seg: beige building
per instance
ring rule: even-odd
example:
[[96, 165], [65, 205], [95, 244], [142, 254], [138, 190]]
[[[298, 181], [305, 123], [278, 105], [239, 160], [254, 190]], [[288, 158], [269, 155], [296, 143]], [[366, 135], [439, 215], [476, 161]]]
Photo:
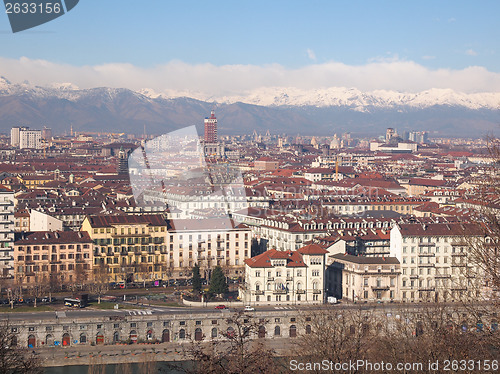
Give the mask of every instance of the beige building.
[[391, 255], [397, 258], [401, 264], [401, 300], [406, 301], [456, 301], [464, 297], [475, 298], [479, 296], [483, 280], [480, 276], [471, 256], [470, 241], [475, 237], [483, 237], [485, 232], [478, 224], [464, 223], [441, 223], [419, 224], [396, 224], [391, 231], [390, 249]]
[[85, 232], [63, 231], [42, 231], [26, 234], [22, 234], [21, 238], [14, 243], [14, 277], [17, 284], [32, 285], [53, 280], [60, 284], [77, 283], [84, 283], [92, 277], [93, 258], [92, 253], [93, 247], [91, 237]]
[[394, 257], [374, 257], [356, 256], [344, 254], [336, 254], [329, 257], [328, 262], [330, 265], [327, 271], [327, 279], [326, 286], [328, 294], [335, 297], [358, 302], [388, 302], [400, 300], [400, 265], [398, 259]]
[[246, 305], [301, 304], [320, 304], [324, 302], [324, 295], [325, 255], [327, 251], [317, 244], [311, 244], [294, 251], [279, 251], [272, 249], [245, 261], [245, 285], [240, 288], [239, 297]]

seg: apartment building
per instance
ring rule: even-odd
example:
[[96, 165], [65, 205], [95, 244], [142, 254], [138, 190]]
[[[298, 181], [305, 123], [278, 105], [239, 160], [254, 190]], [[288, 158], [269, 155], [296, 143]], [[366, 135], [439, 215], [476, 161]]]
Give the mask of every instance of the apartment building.
[[200, 267], [203, 277], [209, 279], [212, 267], [221, 266], [225, 271], [227, 276], [236, 277], [243, 276], [245, 260], [251, 257], [251, 243], [252, 233], [250, 228], [243, 224], [236, 224], [233, 220], [219, 219], [211, 219], [189, 220], [176, 219], [172, 221], [167, 234], [168, 257], [167, 264], [172, 275], [185, 276], [197, 262]]
[[348, 300], [358, 302], [387, 302], [400, 301], [400, 281], [401, 273], [399, 260], [394, 257], [373, 257], [355, 256], [347, 254], [336, 254], [331, 256], [327, 260], [328, 268], [327, 270], [326, 291], [329, 295]]
[[19, 148], [22, 149], [40, 149], [42, 148], [41, 137], [41, 130], [31, 130], [27, 129], [25, 130], [21, 130], [19, 133]]
[[324, 219], [306, 220], [284, 217], [269, 218], [265, 217], [251, 217], [242, 219], [247, 222], [252, 229], [253, 235], [266, 241], [269, 248], [275, 248], [279, 250], [296, 250], [303, 246], [305, 242], [309, 241], [315, 238], [328, 236], [339, 230], [354, 229], [382, 229], [389, 230], [397, 221], [387, 218], [376, 218]]
[[14, 206], [14, 192], [8, 188], [0, 184], [0, 276], [4, 278], [12, 278], [13, 274], [14, 259], [13, 254], [14, 233], [15, 229]]
[[245, 260], [245, 284], [239, 290], [240, 299], [246, 304], [264, 305], [283, 304], [320, 304], [324, 302], [325, 256], [327, 251], [317, 244], [311, 244], [294, 251], [279, 251], [272, 249], [252, 258]]
[[155, 214], [142, 215], [121, 215], [117, 216], [95, 215], [86, 217], [82, 225], [82, 230], [88, 232], [95, 244], [94, 266], [107, 266], [110, 274], [110, 281], [116, 282], [125, 281], [150, 281], [189, 277], [193, 266], [198, 263], [204, 277], [209, 278], [213, 267], [220, 265], [225, 271], [227, 276], [238, 277], [243, 275], [244, 260], [250, 257], [251, 231], [246, 225], [235, 225], [233, 221], [224, 219], [182, 220], [184, 219], [166, 220], [163, 215]]
[[324, 203], [324, 206], [328, 208], [333, 213], [341, 215], [359, 215], [366, 211], [377, 210], [387, 210], [394, 211], [401, 214], [409, 215], [414, 213], [414, 209], [424, 204], [429, 199], [423, 198], [393, 196], [384, 196], [378, 197], [375, 196], [371, 197], [347, 197], [332, 199]]
[[151, 281], [166, 278], [167, 248], [165, 242], [168, 224], [162, 215], [150, 215], [90, 215], [84, 219], [81, 230], [87, 232], [94, 244], [93, 258], [94, 262], [94, 269], [100, 269], [105, 268], [109, 275], [109, 282], [132, 281]]
[[26, 285], [44, 284], [44, 282], [55, 281], [61, 284], [76, 283], [84, 283], [92, 278], [93, 258], [93, 243], [87, 232], [61, 231], [40, 231], [32, 233], [22, 234], [20, 238], [14, 242], [14, 278], [16, 283]]
[[391, 255], [397, 258], [401, 265], [401, 300], [410, 302], [425, 301], [455, 301], [464, 297], [473, 298], [480, 296], [483, 280], [472, 258], [470, 247], [470, 240], [483, 236], [485, 232], [480, 225], [471, 223], [432, 223], [428, 224], [414, 223], [395, 225], [391, 231], [390, 248]]

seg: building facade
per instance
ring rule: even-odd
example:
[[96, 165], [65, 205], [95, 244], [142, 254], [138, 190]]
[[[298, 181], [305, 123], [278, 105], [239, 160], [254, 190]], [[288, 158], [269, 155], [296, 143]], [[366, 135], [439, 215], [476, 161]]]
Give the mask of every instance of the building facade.
[[240, 299], [246, 304], [259, 305], [290, 304], [294, 305], [303, 304], [320, 304], [324, 302], [324, 296], [325, 254], [328, 252], [316, 244], [311, 244], [294, 251], [279, 251], [272, 249], [245, 261], [245, 284], [240, 289]]
[[12, 278], [13, 276], [14, 262], [13, 249], [15, 225], [14, 210], [14, 192], [8, 188], [0, 184], [0, 276], [4, 278]]
[[42, 231], [32, 233], [22, 234], [21, 238], [14, 242], [14, 278], [16, 283], [26, 285], [36, 285], [55, 281], [59, 284], [82, 284], [91, 280], [93, 264], [93, 245], [90, 236], [85, 232], [63, 231]]
[[41, 137], [41, 131], [39, 130], [31, 130], [27, 129], [25, 130], [21, 130], [19, 134], [19, 148], [22, 149], [40, 149], [42, 148]]
[[394, 257], [372, 257], [356, 256], [345, 254], [335, 254], [328, 258], [329, 267], [327, 273], [326, 289], [329, 295], [348, 300], [358, 302], [387, 302], [400, 301], [400, 267], [399, 260]]
[[87, 232], [94, 244], [94, 272], [107, 273], [109, 282], [115, 282], [152, 281], [164, 278], [166, 274], [167, 252], [167, 246], [165, 242], [167, 230], [167, 222], [163, 216], [158, 214], [149, 215], [90, 215], [84, 219], [81, 230]]
[[396, 224], [391, 231], [390, 247], [392, 256], [396, 257], [401, 263], [401, 300], [410, 302], [425, 301], [458, 301], [465, 297], [472, 299], [480, 297], [483, 279], [473, 261], [470, 246], [470, 241], [483, 236], [485, 232], [480, 225], [468, 223], [449, 223], [413, 224]]
[[218, 141], [217, 130], [217, 119], [216, 119], [214, 111], [212, 109], [211, 114], [211, 116], [204, 119], [204, 142], [207, 143], [217, 143]]

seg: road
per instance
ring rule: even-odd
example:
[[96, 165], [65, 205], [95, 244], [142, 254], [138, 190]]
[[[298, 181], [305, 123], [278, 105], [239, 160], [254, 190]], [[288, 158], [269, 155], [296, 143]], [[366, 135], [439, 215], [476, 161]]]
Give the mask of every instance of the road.
[[[14, 313], [4, 313], [0, 314], [0, 320], [22, 321], [25, 320], [51, 320], [64, 317], [71, 318], [104, 318], [110, 316], [120, 316], [173, 315], [219, 313], [223, 315], [231, 311], [242, 310], [244, 306], [223, 310], [217, 310], [210, 307], [168, 307], [153, 305], [140, 305], [140, 309], [134, 309], [138, 307], [136, 304], [121, 302], [120, 307], [124, 309], [113, 310], [97, 310], [88, 308], [82, 309], [72, 309], [68, 308], [60, 311], [34, 312]], [[257, 312], [274, 312], [282, 310], [313, 311], [317, 311], [329, 309], [349, 310], [358, 309], [367, 310], [371, 309], [388, 312], [392, 310], [405, 309], [417, 309], [424, 308], [434, 305], [425, 303], [411, 304], [357, 304], [347, 304], [327, 305], [297, 306], [260, 306], [255, 308]], [[462, 305], [456, 304], [440, 304], [440, 306], [446, 305], [459, 307]], [[246, 312], [250, 314], [255, 312]]]

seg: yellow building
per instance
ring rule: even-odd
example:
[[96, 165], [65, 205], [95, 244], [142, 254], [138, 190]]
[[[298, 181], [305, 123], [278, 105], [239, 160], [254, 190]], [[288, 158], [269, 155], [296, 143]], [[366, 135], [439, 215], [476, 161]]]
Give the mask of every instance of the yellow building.
[[29, 175], [31, 176], [18, 177], [21, 183], [25, 185], [27, 189], [34, 189], [45, 184], [54, 180], [53, 176], [49, 175]]
[[81, 230], [88, 232], [94, 244], [94, 274], [107, 274], [106, 280], [110, 282], [135, 281], [152, 281], [167, 278], [166, 274], [167, 248], [165, 242], [167, 230], [167, 222], [162, 214], [155, 215], [119, 215], [115, 216], [97, 215], [87, 216], [82, 224]]

